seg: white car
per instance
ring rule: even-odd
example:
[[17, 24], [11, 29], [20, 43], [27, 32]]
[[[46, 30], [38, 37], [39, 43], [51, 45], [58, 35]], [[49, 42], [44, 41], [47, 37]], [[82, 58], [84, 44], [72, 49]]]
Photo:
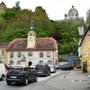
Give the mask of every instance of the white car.
[[2, 63], [0, 63], [0, 80], [4, 80], [6, 75], [6, 69], [4, 64]]

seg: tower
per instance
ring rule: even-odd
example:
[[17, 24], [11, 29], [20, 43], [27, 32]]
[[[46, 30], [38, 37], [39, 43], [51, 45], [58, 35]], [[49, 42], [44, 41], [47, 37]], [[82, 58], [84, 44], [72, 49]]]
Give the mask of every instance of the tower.
[[2, 9], [6, 8], [6, 6], [4, 2], [1, 2], [0, 5], [0, 10], [2, 7]]
[[31, 21], [30, 24], [30, 31], [28, 32], [27, 39], [27, 48], [34, 48], [35, 47], [36, 39], [36, 34], [34, 30], [34, 21]]
[[78, 10], [77, 12], [76, 7], [75, 9], [73, 5], [72, 4], [72, 8], [68, 11], [67, 18], [66, 17], [64, 18], [68, 20], [77, 19], [79, 17]]

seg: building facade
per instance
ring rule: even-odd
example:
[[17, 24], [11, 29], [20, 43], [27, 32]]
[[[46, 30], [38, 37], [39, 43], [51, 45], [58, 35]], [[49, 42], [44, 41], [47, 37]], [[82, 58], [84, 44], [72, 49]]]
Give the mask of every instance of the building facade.
[[90, 71], [90, 26], [89, 26], [86, 32], [85, 32], [83, 37], [80, 43], [78, 50], [79, 55], [82, 62], [82, 66], [83, 68], [83, 63], [86, 63], [87, 65], [87, 70]]
[[72, 5], [72, 9], [71, 7], [67, 14], [65, 14], [65, 21], [73, 22], [74, 23], [78, 23], [76, 24], [83, 22], [84, 22], [84, 18], [83, 17], [79, 17], [79, 14], [77, 9], [73, 6]]
[[1, 2], [0, 4], [0, 8], [6, 8], [6, 6], [4, 2]]
[[69, 20], [72, 19], [77, 19], [79, 16], [78, 12], [74, 6], [72, 6], [72, 7], [68, 12], [68, 14], [65, 14], [65, 19]]
[[29, 64], [27, 63], [31, 61], [32, 63], [33, 64], [42, 63], [55, 64], [57, 62], [58, 58], [58, 49], [57, 42], [54, 38], [50, 37], [42, 38], [36, 38], [36, 34], [35, 31], [31, 30], [28, 32], [27, 38], [17, 38], [10, 42], [7, 47], [6, 50], [6, 56], [7, 64], [12, 65], [18, 65], [22, 64], [27, 65]]
[[5, 63], [7, 63], [5, 56], [6, 52], [5, 54], [5, 50], [7, 46], [9, 43], [10, 42], [0, 42], [0, 62]]

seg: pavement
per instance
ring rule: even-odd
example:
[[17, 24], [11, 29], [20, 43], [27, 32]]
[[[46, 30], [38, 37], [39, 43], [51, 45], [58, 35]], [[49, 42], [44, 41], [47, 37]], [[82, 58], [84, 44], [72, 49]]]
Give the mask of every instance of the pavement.
[[66, 75], [65, 79], [68, 79], [73, 81], [71, 82], [75, 81], [80, 82], [84, 81], [88, 81], [88, 75], [90, 75], [90, 73], [83, 73], [82, 70], [76, 70], [72, 71], [67, 77]]
[[38, 77], [38, 82], [45, 81], [47, 81], [56, 77], [61, 73], [57, 71], [56, 73], [51, 73], [51, 75], [46, 77]]

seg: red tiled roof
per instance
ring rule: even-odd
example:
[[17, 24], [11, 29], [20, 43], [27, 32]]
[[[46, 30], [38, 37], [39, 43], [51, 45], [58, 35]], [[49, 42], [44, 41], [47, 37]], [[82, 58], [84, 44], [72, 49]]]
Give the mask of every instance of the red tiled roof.
[[6, 50], [9, 51], [23, 51], [36, 50], [52, 50], [57, 49], [57, 44], [56, 40], [51, 37], [52, 38], [38, 38], [36, 39], [36, 43], [34, 48], [27, 48], [27, 38], [17, 38], [10, 42], [9, 45], [8, 45]]

